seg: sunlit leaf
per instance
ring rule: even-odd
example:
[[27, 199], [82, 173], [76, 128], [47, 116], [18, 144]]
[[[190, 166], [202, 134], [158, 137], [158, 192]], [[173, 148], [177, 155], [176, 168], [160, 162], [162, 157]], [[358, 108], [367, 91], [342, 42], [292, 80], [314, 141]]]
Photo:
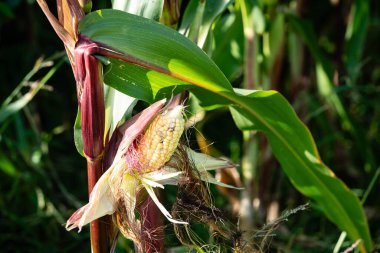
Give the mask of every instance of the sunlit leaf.
[[112, 5], [113, 9], [115, 9], [123, 11], [144, 17], [158, 21], [159, 21], [162, 13], [164, 2], [164, 0], [154, 0], [156, 1], [148, 0], [112, 0]]
[[205, 43], [207, 37], [212, 24], [217, 17], [222, 13], [231, 1], [232, 0], [206, 1], [192, 0], [188, 5], [183, 16], [181, 24], [179, 30], [179, 32], [185, 35], [190, 39], [198, 44], [199, 47], [203, 47]]

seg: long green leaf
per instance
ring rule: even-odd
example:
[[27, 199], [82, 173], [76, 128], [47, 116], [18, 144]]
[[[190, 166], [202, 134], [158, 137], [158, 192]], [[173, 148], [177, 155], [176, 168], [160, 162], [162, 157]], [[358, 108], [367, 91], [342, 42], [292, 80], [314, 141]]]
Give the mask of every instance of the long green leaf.
[[350, 75], [350, 80], [353, 85], [356, 85], [357, 78], [360, 73], [361, 59], [362, 52], [364, 48], [364, 44], [368, 31], [367, 29], [369, 24], [370, 14], [370, 1], [366, 0], [365, 1], [357, 0], [352, 3], [350, 18], [347, 26], [346, 35], [346, 44], [345, 53], [346, 57], [345, 61], [349, 77]]
[[154, 0], [156, 1], [148, 0], [112, 0], [112, 5], [113, 9], [121, 10], [126, 12], [131, 13], [148, 18], [158, 21], [159, 21], [161, 16], [164, 3], [164, 0]]
[[[43, 87], [49, 79], [50, 79], [63, 63], [64, 61], [62, 58], [56, 65], [52, 67], [49, 71], [40, 81], [36, 82], [34, 86], [25, 94], [15, 101], [11, 103], [4, 105], [0, 108], [0, 123], [1, 123], [9, 117], [17, 112], [26, 106]], [[19, 88], [23, 85], [19, 85], [16, 89], [18, 93], [19, 92]]]
[[232, 0], [206, 1], [192, 0], [188, 5], [184, 13], [180, 27], [179, 32], [185, 35], [197, 44], [201, 49], [204, 45], [207, 37], [212, 24], [217, 17], [223, 12], [231, 1]]
[[210, 60], [206, 54], [193, 43], [173, 30], [157, 23], [146, 19], [125, 13], [112, 10], [104, 10], [89, 14], [83, 19], [79, 28], [81, 34], [93, 40], [123, 52], [126, 56], [128, 63], [118, 60], [112, 60], [105, 70], [105, 83], [125, 93], [150, 102], [161, 96], [167, 96], [185, 89], [190, 89], [204, 105], [209, 107], [224, 106], [229, 106], [237, 124], [241, 129], [253, 129], [261, 131], [267, 135], [274, 153], [293, 184], [300, 192], [314, 200], [321, 208], [329, 219], [348, 234], [353, 241], [362, 238], [363, 242], [358, 246], [362, 252], [370, 251], [372, 246], [366, 219], [359, 201], [355, 195], [321, 162], [314, 142], [308, 130], [298, 118], [289, 104], [280, 94], [274, 91], [241, 92], [235, 93], [229, 82], [215, 64]]
[[218, 20], [213, 31], [215, 44], [214, 49], [212, 53], [212, 58], [229, 80], [233, 80], [237, 78], [243, 71], [242, 64], [243, 66], [244, 52], [244, 37], [242, 25], [241, 11], [235, 11], [235, 12], [225, 15]]

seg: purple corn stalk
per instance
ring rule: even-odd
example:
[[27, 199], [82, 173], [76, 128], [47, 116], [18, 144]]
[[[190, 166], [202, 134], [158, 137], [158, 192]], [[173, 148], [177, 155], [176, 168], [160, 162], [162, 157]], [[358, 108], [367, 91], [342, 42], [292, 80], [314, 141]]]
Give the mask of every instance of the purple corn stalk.
[[[91, 51], [94, 46], [94, 44], [87, 40], [78, 40], [77, 27], [80, 20], [85, 14], [77, 0], [57, 0], [57, 5], [59, 20], [52, 14], [44, 0], [37, 0], [38, 3], [59, 37], [64, 43], [77, 83], [77, 89], [78, 103], [81, 113], [81, 122], [84, 152], [87, 161], [88, 181], [88, 190], [90, 194], [96, 183], [103, 173], [102, 160], [104, 149], [104, 124], [105, 113], [103, 91], [102, 70], [101, 65], [97, 59], [91, 55]], [[90, 230], [91, 234], [91, 247], [93, 253], [104, 253], [109, 252], [110, 246], [109, 237], [110, 239], [111, 224], [110, 217], [103, 217], [92, 222]], [[81, 1], [81, 3], [88, 3], [88, 1]]]
[[[81, 120], [83, 144], [83, 150], [87, 161], [88, 183], [88, 192], [91, 193], [96, 183], [103, 173], [102, 161], [104, 149], [105, 108], [104, 101], [102, 69], [101, 64], [90, 52], [94, 44], [87, 40], [80, 40], [77, 43], [74, 52], [74, 56], [76, 69], [75, 76], [77, 84], [77, 92], [78, 102], [81, 114]], [[111, 221], [110, 217], [106, 216], [92, 222], [90, 227], [92, 252], [109, 252], [110, 244], [108, 239], [110, 235], [108, 231], [110, 231]]]

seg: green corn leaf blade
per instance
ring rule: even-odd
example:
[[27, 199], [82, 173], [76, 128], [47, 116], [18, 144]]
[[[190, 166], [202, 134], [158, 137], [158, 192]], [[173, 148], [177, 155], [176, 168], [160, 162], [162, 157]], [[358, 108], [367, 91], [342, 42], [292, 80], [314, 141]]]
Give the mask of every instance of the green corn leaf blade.
[[162, 96], [170, 96], [184, 89], [190, 89], [204, 105], [210, 109], [220, 106], [229, 106], [237, 124], [241, 129], [259, 130], [267, 135], [274, 153], [293, 184], [300, 192], [314, 200], [321, 208], [327, 217], [341, 229], [345, 231], [353, 241], [360, 238], [364, 241], [358, 246], [362, 252], [370, 251], [372, 246], [367, 223], [362, 207], [358, 199], [320, 160], [314, 141], [305, 125], [300, 121], [287, 101], [278, 93], [274, 91], [261, 91], [253, 92], [241, 91], [235, 92], [226, 78], [216, 65], [212, 62], [204, 52], [188, 39], [171, 29], [150, 20], [125, 13], [112, 10], [104, 10], [92, 13], [82, 20], [79, 28], [81, 35], [118, 50], [124, 53], [129, 63], [118, 60], [111, 60], [111, 64], [107, 65], [104, 71], [106, 84], [137, 98], [150, 102]]
[[351, 13], [346, 32], [346, 43], [345, 54], [346, 58], [345, 61], [349, 76], [351, 81], [354, 86], [358, 76], [360, 72], [360, 66], [362, 65], [361, 58], [362, 53], [366, 36], [368, 32], [367, 28], [369, 24], [370, 15], [369, 13], [370, 5], [369, 1], [356, 0], [352, 5]]
[[240, 10], [235, 12], [231, 13], [220, 18], [216, 24], [213, 32], [215, 39], [215, 45], [214, 49], [212, 53], [212, 58], [225, 75], [229, 80], [233, 80], [242, 74], [243, 70], [242, 66], [244, 57], [244, 37], [242, 25], [242, 19]]
[[25, 107], [35, 96], [43, 87], [49, 80], [64, 62], [62, 58], [61, 60], [52, 67], [45, 75], [40, 81], [36, 82], [34, 86], [25, 94], [23, 95], [15, 101], [11, 103], [4, 105], [0, 107], [0, 124], [6, 120], [6, 119], [12, 115], [13, 115]]
[[[175, 78], [190, 82], [196, 81], [200, 86], [211, 87], [219, 91], [232, 91], [230, 84], [214, 63], [210, 61], [209, 57], [193, 43], [173, 30], [151, 20], [146, 19], [126, 13], [114, 10], [103, 10], [95, 12], [88, 16], [81, 22], [79, 27], [81, 34], [97, 42], [101, 42], [137, 59], [143, 64], [147, 64], [146, 68], [169, 74]], [[119, 30], [120, 36], [114, 36], [113, 31]], [[179, 39], [182, 43], [177, 43]], [[206, 70], [204, 66], [208, 67]], [[175, 47], [170, 46], [175, 45]]]
[[164, 3], [164, 0], [154, 0], [156, 1], [148, 0], [112, 0], [112, 8], [130, 13], [154, 20], [159, 21], [162, 14], [163, 7]]
[[252, 30], [257, 34], [262, 34], [265, 30], [266, 22], [262, 7], [260, 1], [255, 1], [241, 0], [239, 2], [243, 20], [244, 29], [251, 30]]
[[13, 178], [19, 177], [21, 173], [17, 169], [17, 168], [12, 162], [4, 153], [2, 150], [0, 153], [0, 171], [1, 171], [5, 174]]
[[250, 22], [253, 26], [254, 31], [258, 34], [260, 34], [264, 33], [266, 25], [265, 14], [264, 16], [263, 9], [256, 3], [254, 3], [252, 9], [251, 13], [249, 15], [249, 24]]
[[[202, 48], [203, 43], [200, 43], [198, 40], [199, 37], [203, 35], [200, 34], [200, 28], [202, 23], [203, 15], [205, 11], [206, 2], [205, 1], [201, 1], [193, 0], [188, 5], [184, 13], [181, 25], [179, 28], [179, 32], [187, 37], [192, 41], [196, 43], [198, 46]], [[206, 38], [206, 36], [203, 37]]]
[[74, 135], [74, 143], [77, 150], [79, 154], [85, 157], [84, 153], [83, 144], [82, 132], [81, 125], [81, 113], [79, 108], [78, 107], [77, 114], [73, 129]]
[[198, 46], [202, 48], [205, 43], [210, 30], [211, 26], [215, 20], [226, 8], [232, 1], [230, 0], [206, 1], [192, 0], [188, 5], [183, 16], [181, 24], [179, 30], [179, 32], [185, 35], [190, 39], [198, 44]]
[[[290, 105], [279, 93], [258, 91], [239, 98], [239, 106], [230, 106], [232, 115], [239, 128], [245, 130], [258, 130], [265, 133], [271, 145], [273, 152], [292, 183], [301, 193], [313, 199], [329, 219], [339, 226], [340, 229], [347, 232], [353, 241], [362, 238], [366, 244], [361, 246], [361, 251], [365, 252], [371, 248], [371, 241], [367, 223], [360, 203], [358, 199], [347, 187], [342, 181], [335, 177], [334, 173], [326, 166], [323, 163], [320, 158], [314, 142], [310, 133], [296, 115]], [[258, 114], [257, 118], [263, 118], [260, 120], [255, 120], [254, 114]]]

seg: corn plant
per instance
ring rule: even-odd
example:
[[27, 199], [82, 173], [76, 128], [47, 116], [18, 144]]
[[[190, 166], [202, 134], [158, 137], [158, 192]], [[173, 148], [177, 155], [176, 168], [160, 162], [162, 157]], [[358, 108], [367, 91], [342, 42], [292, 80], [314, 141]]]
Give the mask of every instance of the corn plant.
[[[65, 227], [69, 230], [90, 224], [92, 252], [109, 252], [113, 247], [119, 232], [133, 241], [137, 252], [147, 252], [164, 251], [161, 213], [173, 225], [177, 236], [181, 243], [200, 252], [221, 250], [217, 244], [205, 248], [204, 242], [191, 232], [192, 221], [208, 224], [229, 246], [235, 252], [248, 252], [264, 250], [262, 246], [250, 240], [246, 230], [252, 226], [252, 207], [250, 203], [242, 212], [242, 228], [231, 222], [224, 221], [222, 212], [213, 205], [205, 182], [245, 192], [241, 195], [249, 201], [253, 198], [252, 186], [255, 162], [250, 151], [258, 144], [257, 132], [264, 134], [274, 155], [295, 188], [301, 193], [312, 200], [330, 221], [347, 234], [350, 239], [361, 252], [371, 252], [372, 244], [367, 222], [359, 199], [322, 161], [309, 130], [299, 118], [289, 103], [279, 92], [269, 89], [272, 82], [282, 82], [275, 73], [283, 43], [270, 43], [263, 46], [265, 61], [261, 65], [254, 61], [254, 55], [260, 54], [260, 36], [265, 33], [265, 18], [259, 3], [255, 1], [190, 1], [178, 26], [177, 1], [170, 1], [164, 5], [164, 1], [114, 1], [114, 7], [124, 10], [107, 9], [90, 12], [90, 1], [58, 0], [58, 20], [50, 11], [44, 0], [37, 1], [59, 37], [63, 41], [75, 76], [79, 109], [75, 125], [76, 143], [78, 150], [87, 160], [89, 197], [89, 203], [80, 208], [68, 220]], [[242, 162], [243, 188], [216, 180], [208, 171], [236, 167], [230, 161], [216, 158], [196, 152], [180, 142], [185, 128], [184, 109], [189, 98], [196, 103], [201, 112], [225, 108], [229, 110], [236, 125], [243, 132], [246, 151]], [[329, 94], [328, 99], [342, 119], [342, 125], [356, 137], [351, 121], [337, 96], [331, 93], [332, 74], [328, 64], [316, 65], [321, 93]], [[223, 29], [233, 29], [237, 21], [245, 29], [230, 36], [237, 36], [244, 41], [244, 57], [238, 57], [240, 49], [225, 51], [217, 42], [213, 47], [213, 36], [223, 36]], [[178, 185], [178, 196], [171, 213], [166, 209], [157, 196], [156, 188], [163, 188], [167, 184]], [[152, 105], [124, 122], [124, 116], [136, 100], [142, 100]], [[270, 35], [284, 42], [284, 13], [279, 13], [273, 26], [274, 32]], [[297, 18], [289, 14], [287, 17], [297, 33], [306, 34], [307, 28], [300, 26]], [[325, 62], [312, 41], [305, 41], [321, 64]], [[235, 89], [230, 83], [244, 72], [244, 83]], [[243, 61], [244, 68], [240, 70], [241, 63], [222, 65], [224, 60]], [[221, 18], [223, 12], [231, 13]], [[177, 31], [167, 26], [178, 27]]]

